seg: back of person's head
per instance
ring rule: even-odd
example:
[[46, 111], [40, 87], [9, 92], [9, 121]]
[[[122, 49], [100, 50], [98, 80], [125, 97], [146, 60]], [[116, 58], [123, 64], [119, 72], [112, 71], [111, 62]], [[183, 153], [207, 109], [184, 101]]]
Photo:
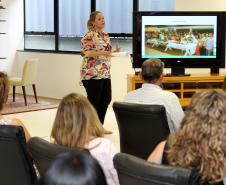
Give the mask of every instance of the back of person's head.
[[163, 73], [164, 64], [160, 59], [154, 58], [156, 59], [149, 59], [145, 60], [143, 64], [142, 65], [141, 72], [142, 78], [143, 78], [145, 82], [150, 83], [154, 83], [159, 80], [162, 73]]
[[80, 153], [76, 154], [72, 152], [68, 153], [63, 153], [57, 156], [57, 157], [50, 165], [47, 169], [45, 173], [41, 176], [39, 180], [38, 185], [107, 185], [105, 176], [102, 169], [96, 160], [87, 152], [81, 151]]
[[182, 121], [180, 129], [173, 135], [169, 136], [169, 142], [170, 148], [168, 152], [168, 159], [170, 164], [183, 167], [189, 168], [194, 170], [197, 174], [200, 179], [200, 182], [209, 182], [210, 184], [214, 184], [219, 181], [223, 180], [225, 172], [226, 166], [225, 162], [226, 146], [226, 92], [219, 90], [209, 90], [195, 93]]
[[3, 107], [7, 100], [9, 91], [9, 82], [8, 77], [6, 73], [0, 72], [0, 112], [3, 108]]
[[88, 30], [94, 30], [94, 24], [93, 24], [96, 18], [97, 14], [100, 14], [102, 12], [98, 11], [95, 11], [91, 12], [89, 19], [87, 22], [87, 26]]
[[57, 144], [69, 147], [84, 147], [89, 140], [90, 136], [99, 137], [103, 136], [103, 128], [100, 122], [96, 111], [86, 97], [80, 94], [76, 93], [71, 93], [63, 98], [60, 103], [57, 112], [53, 126], [51, 134]]

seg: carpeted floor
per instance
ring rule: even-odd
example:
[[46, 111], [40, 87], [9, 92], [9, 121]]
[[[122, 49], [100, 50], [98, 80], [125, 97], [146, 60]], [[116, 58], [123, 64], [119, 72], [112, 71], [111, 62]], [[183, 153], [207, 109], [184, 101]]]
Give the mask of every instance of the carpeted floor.
[[38, 103], [35, 102], [35, 98], [32, 96], [27, 96], [27, 106], [25, 106], [24, 99], [22, 95], [18, 95], [17, 93], [14, 103], [13, 100], [12, 95], [9, 95], [9, 96], [8, 100], [1, 113], [2, 114], [10, 114], [26, 112], [42, 110], [57, 108], [60, 101], [59, 99], [54, 99], [48, 98], [38, 97]]

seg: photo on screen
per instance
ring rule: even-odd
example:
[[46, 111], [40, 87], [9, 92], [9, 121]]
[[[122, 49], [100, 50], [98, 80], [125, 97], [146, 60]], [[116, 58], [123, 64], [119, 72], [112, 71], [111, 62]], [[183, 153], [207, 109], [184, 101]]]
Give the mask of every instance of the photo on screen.
[[217, 16], [179, 16], [144, 16], [142, 22], [142, 58], [216, 58], [217, 32]]

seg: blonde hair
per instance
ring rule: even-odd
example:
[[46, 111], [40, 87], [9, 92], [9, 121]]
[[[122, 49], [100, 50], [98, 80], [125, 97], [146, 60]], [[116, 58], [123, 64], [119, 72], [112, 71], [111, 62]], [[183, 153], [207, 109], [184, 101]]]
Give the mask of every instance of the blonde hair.
[[89, 19], [87, 22], [87, 27], [89, 31], [92, 30], [94, 30], [94, 25], [93, 24], [96, 18], [97, 14], [102, 13], [99, 11], [95, 11], [91, 12]]
[[192, 99], [191, 104], [186, 112], [184, 119], [182, 120], [181, 127], [177, 132], [169, 137], [169, 141], [168, 160], [171, 165], [179, 166], [189, 168], [195, 171], [199, 178], [199, 184], [206, 181], [212, 184], [216, 183], [224, 179], [225, 172], [226, 166], [225, 162], [226, 142], [226, 93], [221, 90], [210, 90], [196, 93], [195, 94]]
[[91, 137], [103, 137], [103, 128], [100, 122], [96, 112], [92, 105], [87, 99], [87, 98], [82, 95], [75, 93], [71, 93], [62, 99], [58, 108], [51, 134], [57, 144], [64, 146], [71, 147], [84, 147]]
[[6, 73], [0, 72], [0, 111], [2, 110], [4, 105], [6, 102], [8, 98], [9, 88], [9, 82], [8, 77]]

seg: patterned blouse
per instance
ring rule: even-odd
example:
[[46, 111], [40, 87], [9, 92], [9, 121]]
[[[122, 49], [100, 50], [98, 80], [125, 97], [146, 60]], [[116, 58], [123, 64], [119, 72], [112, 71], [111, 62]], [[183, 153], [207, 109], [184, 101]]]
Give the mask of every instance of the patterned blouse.
[[81, 54], [83, 56], [83, 60], [81, 68], [81, 80], [98, 79], [103, 79], [110, 78], [110, 68], [111, 64], [110, 61], [110, 57], [103, 56], [91, 57], [85, 57], [83, 52], [92, 50], [97, 51], [111, 51], [112, 46], [111, 45], [110, 39], [108, 34], [104, 32], [89, 31], [86, 34], [82, 39], [81, 41], [82, 43]]

